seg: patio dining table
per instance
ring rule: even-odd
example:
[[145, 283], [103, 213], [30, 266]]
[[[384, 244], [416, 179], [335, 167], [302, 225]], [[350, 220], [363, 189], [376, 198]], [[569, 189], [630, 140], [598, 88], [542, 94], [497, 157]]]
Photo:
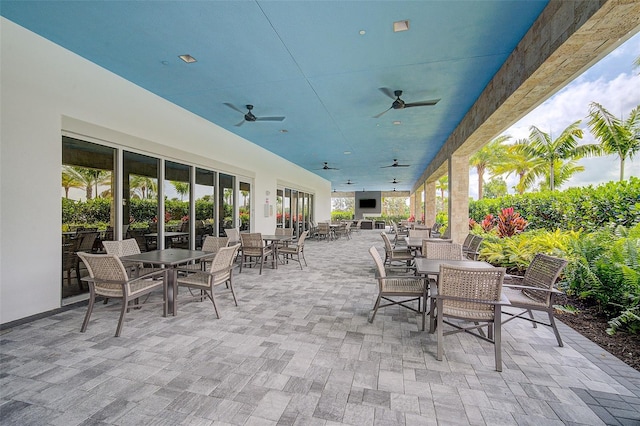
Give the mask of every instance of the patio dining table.
[[174, 248], [150, 251], [121, 257], [122, 261], [140, 262], [172, 269], [168, 275], [167, 289], [169, 310], [174, 317], [177, 313], [177, 267], [197, 260], [215, 256], [214, 253], [197, 250], [193, 250]]
[[[277, 253], [280, 243], [284, 243], [293, 241], [293, 235], [284, 235], [266, 234], [262, 234], [262, 238], [266, 245], [270, 245], [271, 243], [273, 249], [275, 258], [278, 259], [278, 253]], [[284, 265], [284, 260], [283, 263]]]

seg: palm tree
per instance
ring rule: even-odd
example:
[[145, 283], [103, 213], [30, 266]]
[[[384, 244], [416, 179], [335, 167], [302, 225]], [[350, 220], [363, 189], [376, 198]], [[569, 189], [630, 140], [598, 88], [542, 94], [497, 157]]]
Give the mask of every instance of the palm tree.
[[514, 150], [532, 159], [534, 167], [530, 172], [531, 179], [539, 177], [545, 177], [548, 183], [548, 188], [553, 191], [556, 186], [556, 179], [555, 172], [556, 168], [561, 166], [558, 162], [562, 164], [566, 160], [577, 160], [584, 157], [601, 154], [602, 148], [597, 144], [592, 144], [578, 145], [578, 140], [582, 138], [584, 132], [579, 126], [582, 121], [578, 120], [564, 129], [558, 138], [552, 139], [551, 135], [542, 131], [535, 126], [530, 126], [530, 135], [527, 143], [522, 145], [515, 145]]
[[69, 197], [69, 192], [70, 188], [85, 188], [85, 186], [79, 178], [78, 178], [76, 173], [72, 170], [70, 166], [62, 166], [62, 177], [61, 182], [63, 187], [65, 191], [65, 198], [68, 199]]
[[129, 181], [131, 198], [148, 199], [153, 198], [157, 192], [157, 184], [156, 179], [153, 179], [146, 176], [136, 175], [130, 175]]
[[534, 184], [535, 178], [530, 173], [535, 167], [534, 161], [523, 152], [516, 147], [522, 145], [528, 144], [528, 139], [519, 139], [512, 145], [507, 146], [505, 154], [501, 161], [492, 166], [492, 170], [495, 175], [499, 175], [506, 174], [507, 177], [513, 173], [518, 176], [518, 182], [514, 188], [521, 195]]
[[484, 174], [487, 168], [491, 168], [493, 164], [499, 163], [504, 156], [506, 149], [504, 143], [511, 138], [507, 135], [502, 135], [487, 144], [470, 157], [470, 165], [476, 168], [478, 176], [478, 199], [483, 199], [483, 192]]
[[444, 192], [449, 190], [448, 189], [448, 175], [443, 175], [443, 176], [439, 178], [436, 182], [436, 190], [439, 190], [441, 195], [441, 199], [444, 200]]
[[64, 166], [63, 174], [65, 173], [69, 174], [67, 179], [74, 179], [79, 185], [75, 187], [85, 188], [86, 199], [89, 200], [93, 198], [94, 188], [97, 195], [98, 190], [98, 185], [110, 182], [111, 174], [109, 171], [75, 166]]
[[[554, 167], [554, 186], [559, 187], [565, 183], [574, 175], [585, 170], [585, 167], [577, 164], [577, 160], [569, 160], [565, 162], [557, 160]], [[549, 186], [550, 179], [549, 178], [549, 171], [546, 171], [545, 175], [545, 179], [541, 182], [540, 187], [542, 190], [546, 190], [550, 189]]]
[[180, 201], [183, 201], [184, 195], [188, 194], [189, 192], [189, 183], [187, 182], [174, 181], [170, 181], [173, 186], [180, 197]]
[[594, 137], [599, 140], [603, 150], [608, 154], [616, 154], [620, 159], [620, 181], [624, 180], [625, 159], [633, 159], [634, 155], [640, 151], [640, 105], [633, 109], [630, 113], [629, 117], [624, 121], [615, 117], [601, 105], [595, 102], [591, 102], [589, 112], [589, 128]]

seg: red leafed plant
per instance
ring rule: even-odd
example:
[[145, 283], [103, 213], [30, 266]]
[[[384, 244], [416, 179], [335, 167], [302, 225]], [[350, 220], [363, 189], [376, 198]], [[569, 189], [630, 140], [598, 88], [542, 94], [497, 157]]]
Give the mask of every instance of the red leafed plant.
[[509, 237], [522, 232], [528, 225], [528, 221], [521, 216], [518, 212], [515, 212], [513, 206], [508, 208], [504, 208], [498, 216], [497, 221], [497, 230], [499, 238]]
[[485, 232], [489, 232], [494, 228], [495, 224], [495, 219], [493, 215], [491, 214], [487, 214], [481, 223], [481, 227]]
[[472, 218], [469, 218], [469, 230], [473, 230], [473, 228], [477, 225], [478, 225], [476, 221]]

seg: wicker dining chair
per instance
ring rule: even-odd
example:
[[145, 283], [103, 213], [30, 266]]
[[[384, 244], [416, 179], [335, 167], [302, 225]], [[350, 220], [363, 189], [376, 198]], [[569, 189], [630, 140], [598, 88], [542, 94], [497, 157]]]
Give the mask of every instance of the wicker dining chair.
[[409, 229], [408, 232], [408, 236], [411, 238], [430, 238], [430, 230], [428, 229]]
[[[400, 249], [392, 247], [391, 242], [389, 238], [385, 232], [381, 232], [381, 236], [384, 242], [385, 246], [385, 257], [384, 264], [390, 267], [397, 266], [397, 262], [401, 262], [404, 266], [405, 270], [406, 269], [410, 268], [413, 261], [414, 256], [409, 248]], [[393, 264], [396, 262], [396, 265]]]
[[[387, 275], [383, 260], [375, 247], [372, 247], [368, 250], [376, 265], [376, 278], [378, 282], [378, 295], [371, 314], [367, 321], [372, 323], [379, 308], [395, 305], [401, 306], [421, 315], [422, 319], [422, 332], [425, 328], [425, 312], [427, 292], [425, 278], [413, 275], [407, 276]], [[417, 309], [407, 304], [414, 301], [418, 301], [418, 305]], [[380, 304], [383, 300], [389, 302], [385, 304]], [[399, 300], [393, 300], [397, 298], [402, 298]]]
[[463, 246], [463, 250], [466, 257], [472, 260], [478, 260], [480, 247], [484, 239], [483, 237], [475, 235], [465, 250]]
[[[199, 299], [202, 301], [205, 297], [212, 301], [217, 318], [221, 318], [215, 300], [214, 287], [224, 285], [231, 291], [235, 305], [238, 306], [235, 291], [233, 287], [233, 275], [234, 263], [240, 244], [237, 244], [232, 246], [220, 248], [211, 262], [209, 268], [204, 271], [196, 271], [189, 269], [181, 268], [177, 269], [180, 273], [176, 282], [178, 287], [186, 287], [190, 289], [200, 290], [199, 294], [191, 295], [191, 299]], [[177, 307], [177, 296], [175, 302]]]
[[[122, 257], [141, 253], [138, 243], [133, 237], [122, 241], [103, 241], [102, 243], [107, 254], [113, 254], [120, 258]], [[123, 261], [123, 263], [128, 270], [130, 276], [134, 277], [147, 274], [158, 269], [159, 268], [145, 267], [143, 263], [139, 262], [131, 262]]]
[[252, 265], [256, 265], [259, 261], [260, 267], [260, 275], [262, 272], [264, 263], [266, 258], [270, 256], [272, 257], [272, 268], [277, 270], [277, 264], [278, 262], [275, 256], [275, 251], [271, 245], [265, 245], [261, 233], [241, 233], [240, 236], [242, 243], [241, 249], [240, 274], [245, 264]]
[[79, 252], [78, 255], [89, 272], [90, 279], [88, 280], [90, 293], [88, 308], [81, 329], [81, 333], [86, 331], [94, 306], [96, 298], [100, 296], [111, 299], [116, 298], [122, 299], [121, 313], [116, 330], [115, 337], [120, 337], [125, 314], [129, 309], [141, 307], [142, 304], [135, 302], [141, 297], [159, 289], [163, 289], [163, 316], [167, 316], [167, 269], [162, 269], [143, 275], [130, 278], [125, 267], [117, 255], [109, 254], [94, 254]]
[[423, 241], [422, 248], [422, 256], [429, 259], [461, 260], [464, 260], [462, 244], [452, 243], [445, 244], [438, 242]]
[[[559, 347], [564, 346], [554, 319], [554, 304], [556, 295], [563, 293], [554, 287], [557, 279], [567, 264], [566, 260], [544, 254], [537, 253], [522, 277], [508, 275], [505, 279], [504, 290], [513, 307], [523, 310], [517, 314], [507, 312], [503, 313], [512, 317], [504, 321], [503, 324], [516, 318], [520, 318], [532, 322], [535, 329], [538, 323], [552, 328]], [[542, 311], [548, 314], [549, 323], [535, 319], [532, 311]], [[522, 315], [528, 314], [528, 318]]]
[[300, 264], [301, 270], [303, 269], [301, 259], [301, 255], [304, 262], [305, 266], [308, 266], [306, 260], [304, 256], [304, 246], [305, 240], [310, 232], [305, 230], [300, 236], [297, 241], [295, 245], [291, 245], [278, 248], [278, 255], [283, 255], [283, 261], [293, 260], [298, 262]]
[[240, 235], [238, 228], [230, 228], [223, 230], [225, 231], [225, 235], [229, 238], [229, 243], [230, 245], [234, 245], [241, 242]]
[[211, 256], [203, 259], [194, 263], [182, 266], [180, 270], [197, 270], [206, 271], [210, 266], [213, 258], [221, 248], [229, 246], [230, 237], [223, 237], [207, 236], [203, 241], [202, 245], [201, 250], [206, 252], [210, 254]]
[[[502, 287], [505, 274], [505, 268], [466, 268], [443, 264], [440, 268], [438, 287], [438, 294], [430, 296], [435, 299], [436, 307], [430, 311], [431, 319], [435, 314], [437, 325], [437, 352], [436, 359], [441, 361], [443, 357], [444, 336], [461, 332], [465, 332], [494, 344], [496, 371], [502, 371], [501, 342], [501, 309], [503, 305], [509, 305], [509, 300], [502, 295]], [[454, 327], [452, 331], [444, 331], [444, 323]], [[488, 331], [485, 337], [482, 327], [487, 327]], [[444, 318], [459, 320], [454, 323]]]

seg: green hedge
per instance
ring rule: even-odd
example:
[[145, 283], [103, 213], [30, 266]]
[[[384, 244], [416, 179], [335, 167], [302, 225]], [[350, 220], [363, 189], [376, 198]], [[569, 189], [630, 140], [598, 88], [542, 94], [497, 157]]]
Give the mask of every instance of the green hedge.
[[471, 202], [469, 206], [470, 218], [480, 223], [487, 214], [497, 215], [504, 207], [512, 207], [524, 217], [529, 223], [528, 229], [548, 229], [579, 230], [594, 231], [604, 227], [610, 227], [621, 226], [630, 227], [640, 222], [640, 178], [632, 177], [627, 181], [606, 183], [595, 187], [591, 186], [578, 188], [571, 188], [564, 191], [549, 191], [508, 196], [495, 199], [484, 199]]
[[[75, 223], [92, 223], [101, 222], [110, 223], [111, 198], [97, 198], [86, 201], [78, 201], [62, 198], [62, 224]], [[130, 199], [130, 215], [136, 219], [136, 222], [150, 222], [157, 216], [157, 202], [153, 200]], [[165, 205], [166, 210], [170, 215], [170, 220], [180, 220], [189, 213], [189, 204], [187, 201], [171, 200], [166, 200]], [[213, 215], [213, 202], [205, 200], [196, 200], [196, 220], [212, 219]], [[231, 210], [229, 206], [225, 210], [225, 215], [231, 216]]]

